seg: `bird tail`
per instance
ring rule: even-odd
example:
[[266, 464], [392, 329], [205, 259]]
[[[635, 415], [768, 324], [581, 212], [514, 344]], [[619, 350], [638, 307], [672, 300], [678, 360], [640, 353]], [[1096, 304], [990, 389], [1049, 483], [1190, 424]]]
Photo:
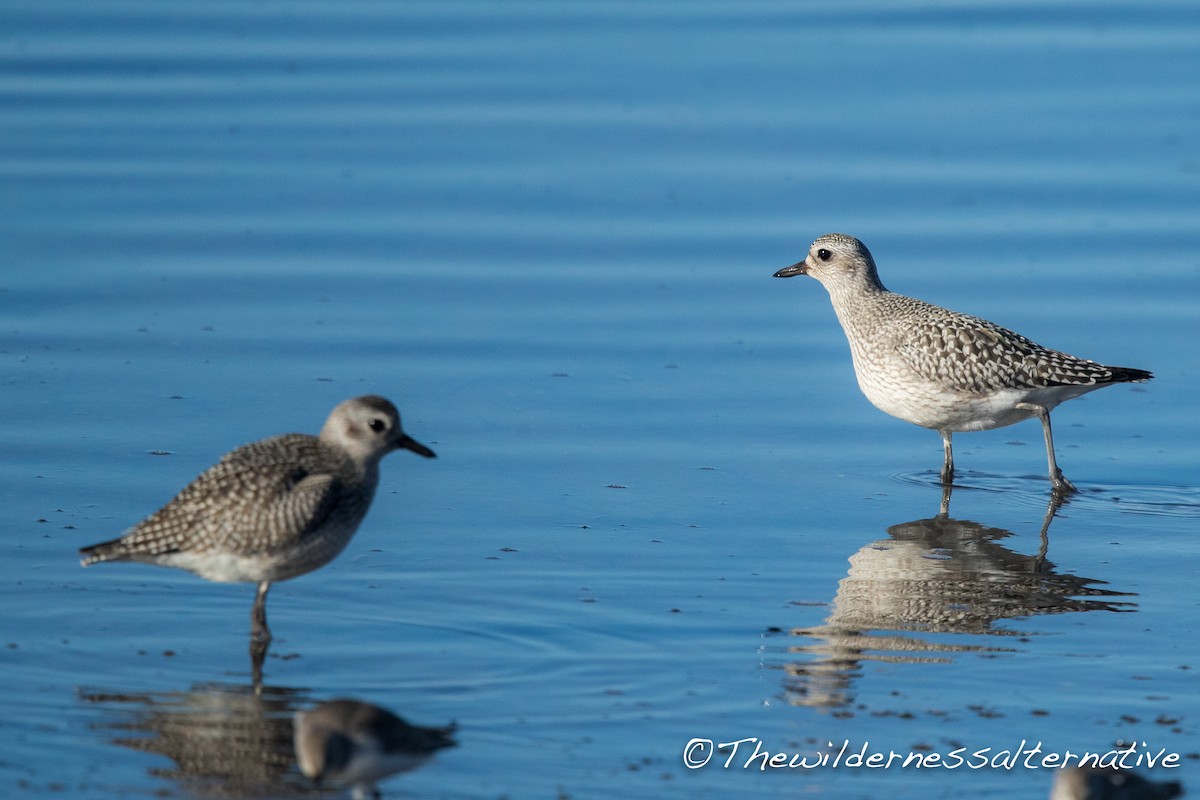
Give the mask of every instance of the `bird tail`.
[[116, 539], [81, 548], [79, 551], [82, 556], [81, 565], [85, 567], [106, 561], [123, 560], [128, 557], [128, 552], [121, 539]]
[[458, 728], [456, 721], [452, 721], [448, 725], [434, 729], [434, 734], [432, 744], [434, 749], [438, 749], [457, 746], [457, 742], [453, 737]]
[[457, 742], [454, 737], [458, 727], [456, 722], [451, 721], [448, 725], [436, 727], [429, 727], [407, 724], [402, 736], [396, 744], [397, 750], [417, 754], [428, 754], [444, 748], [457, 747]]
[[1108, 366], [1107, 368], [1111, 373], [1111, 377], [1108, 382], [1116, 383], [1125, 382], [1144, 382], [1153, 378], [1153, 374], [1149, 371], [1133, 368]]

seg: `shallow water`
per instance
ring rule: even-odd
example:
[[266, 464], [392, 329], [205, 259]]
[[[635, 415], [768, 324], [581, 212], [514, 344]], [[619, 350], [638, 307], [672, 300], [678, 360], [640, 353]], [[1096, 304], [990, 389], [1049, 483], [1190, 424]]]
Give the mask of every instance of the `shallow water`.
[[[3, 414], [0, 663], [0, 790], [7, 796], [291, 797], [309, 791], [287, 758], [289, 712], [334, 696], [357, 696], [427, 725], [457, 720], [459, 746], [383, 786], [387, 797], [711, 797], [1046, 796], [1050, 769], [744, 768], [747, 749], [692, 771], [683, 765], [688, 740], [759, 738], [770, 752], [893, 751], [1109, 750], [1122, 741], [1181, 755], [1179, 768], [1155, 773], [1200, 788], [1195, 583], [1200, 569], [1196, 385], [1200, 13], [1189, 3], [1048, 4], [931, 9], [917, 4], [487, 3], [13, 3], [2, 9], [0, 204]], [[76, 548], [119, 534], [233, 446], [282, 431], [315, 431], [337, 401], [372, 391], [395, 399], [410, 433], [438, 450], [437, 461], [391, 456], [374, 507], [347, 551], [329, 567], [271, 589], [272, 646], [262, 695], [252, 693], [246, 633], [252, 590], [143, 566], [77, 567]], [[1060, 464], [1082, 491], [1048, 520], [1041, 433], [1035, 422], [955, 438], [961, 481], [940, 521], [939, 438], [876, 412], [857, 391], [842, 335], [818, 283], [769, 277], [829, 229], [865, 239], [889, 287], [992, 319], [1069, 353], [1155, 371], [1153, 383], [1095, 392], [1054, 413]]]

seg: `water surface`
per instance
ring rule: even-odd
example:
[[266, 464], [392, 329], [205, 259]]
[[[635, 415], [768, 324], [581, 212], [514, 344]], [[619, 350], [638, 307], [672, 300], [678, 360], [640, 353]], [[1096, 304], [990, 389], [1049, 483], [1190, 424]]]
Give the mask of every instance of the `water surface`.
[[[1181, 755], [1181, 768], [1157, 773], [1200, 788], [1195, 602], [1200, 494], [1195, 407], [1200, 137], [1200, 12], [1183, 2], [928, 7], [909, 3], [597, 3], [8, 3], [2, 11], [0, 169], [2, 428], [3, 753], [0, 780], [5, 796], [295, 797], [309, 791], [287, 758], [290, 711], [338, 695], [378, 702], [420, 724], [459, 723], [459, 746], [383, 787], [391, 797], [1046, 796], [1050, 770], [820, 769], [684, 768], [687, 741], [759, 739], [772, 752], [816, 754], [835, 746], [910, 753], [1019, 749], [1023, 740], [1049, 751], [1107, 750], [1127, 741]], [[438, 461], [390, 456], [373, 510], [345, 554], [325, 569], [273, 588], [264, 691], [253, 693], [246, 639], [252, 590], [138, 565], [79, 569], [74, 551], [133, 525], [230, 448], [280, 431], [315, 431], [337, 401], [370, 391], [391, 397]], [[1041, 430], [1033, 423], [955, 438], [961, 480], [943, 519], [938, 436], [882, 415], [858, 394], [843, 337], [818, 283], [770, 279], [830, 229], [858, 235], [872, 248], [888, 287], [986, 317], [1079, 356], [1155, 371], [1153, 383], [1096, 392], [1054, 412], [1060, 464], [1082, 491], [1048, 521]]]

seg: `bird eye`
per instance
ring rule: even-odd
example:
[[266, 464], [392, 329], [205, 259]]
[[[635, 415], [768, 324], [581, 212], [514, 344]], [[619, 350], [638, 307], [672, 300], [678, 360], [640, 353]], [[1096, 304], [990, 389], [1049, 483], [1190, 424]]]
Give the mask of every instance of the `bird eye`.
[[387, 426], [383, 420], [377, 418], [373, 418], [368, 423], [369, 428], [375, 433], [379, 433], [386, 430]]
[[817, 251], [818, 258], [822, 261], [829, 261], [832, 256], [831, 252], [827, 249], [822, 248]]

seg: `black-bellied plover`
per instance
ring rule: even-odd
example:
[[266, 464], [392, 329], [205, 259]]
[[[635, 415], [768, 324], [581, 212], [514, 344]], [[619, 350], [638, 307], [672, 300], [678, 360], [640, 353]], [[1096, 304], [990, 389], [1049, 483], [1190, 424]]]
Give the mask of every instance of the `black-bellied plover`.
[[380, 396], [364, 396], [345, 401], [333, 409], [318, 436], [294, 433], [272, 437], [235, 449], [185, 487], [175, 498], [118, 539], [82, 548], [84, 566], [106, 561], [130, 561], [182, 568], [211, 581], [258, 583], [251, 616], [253, 640], [265, 644], [271, 640], [264, 607], [270, 583], [295, 577], [325, 565], [344, 549], [369, 509], [378, 481], [380, 459], [396, 449], [406, 449], [433, 459], [435, 452], [403, 433], [399, 413], [393, 404]]
[[352, 788], [356, 800], [370, 796], [379, 797], [375, 783], [395, 773], [413, 769], [429, 759], [439, 750], [457, 745], [452, 736], [457, 727], [453, 724], [438, 728], [415, 726], [383, 708], [355, 700], [338, 699], [325, 702], [308, 711], [297, 711], [294, 718], [294, 746], [300, 772], [319, 783]]
[[881, 282], [871, 255], [863, 243], [845, 234], [827, 234], [814, 241], [805, 260], [777, 271], [774, 277], [813, 276], [825, 286], [850, 346], [855, 371], [861, 391], [880, 410], [911, 423], [939, 431], [944, 443], [943, 483], [953, 482], [952, 433], [998, 428], [1035, 416], [1042, 422], [1051, 479], [1057, 495], [1075, 490], [1056, 464], [1049, 412], [1062, 402], [1110, 384], [1150, 380], [1152, 373], [1139, 369], [1107, 366], [1046, 348], [993, 323], [888, 291]]

